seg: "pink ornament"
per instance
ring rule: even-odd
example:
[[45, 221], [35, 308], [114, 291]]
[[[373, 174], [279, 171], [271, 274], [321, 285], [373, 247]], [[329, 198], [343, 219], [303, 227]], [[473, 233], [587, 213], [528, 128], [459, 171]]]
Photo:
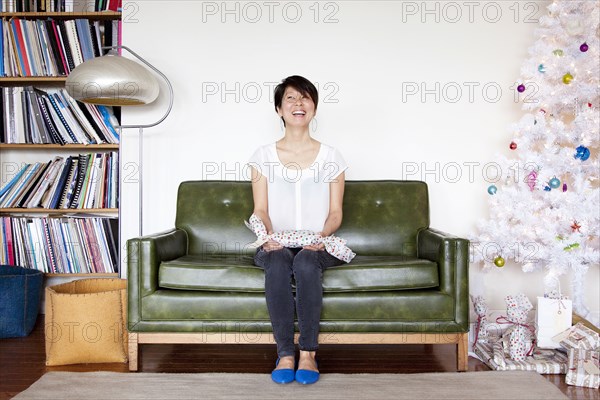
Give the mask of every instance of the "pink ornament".
[[527, 179], [526, 182], [531, 191], [533, 191], [535, 188], [537, 181], [537, 172], [533, 170], [527, 175]]

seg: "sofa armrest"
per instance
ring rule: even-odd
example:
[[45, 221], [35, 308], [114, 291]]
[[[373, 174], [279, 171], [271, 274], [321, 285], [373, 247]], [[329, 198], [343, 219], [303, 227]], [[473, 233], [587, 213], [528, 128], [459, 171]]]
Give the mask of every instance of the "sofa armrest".
[[469, 251], [469, 241], [465, 239], [454, 236], [429, 228], [418, 232], [417, 241], [418, 257], [432, 261], [437, 263], [439, 270], [440, 290], [455, 298], [455, 321], [462, 326], [468, 332], [469, 290], [468, 280], [469, 274], [469, 261], [468, 257]]
[[161, 233], [127, 240], [128, 288], [128, 323], [130, 331], [141, 319], [141, 307], [140, 302], [142, 298], [151, 294], [158, 289], [158, 270], [161, 262], [178, 258], [187, 254], [188, 242], [187, 234], [184, 230], [175, 229]]

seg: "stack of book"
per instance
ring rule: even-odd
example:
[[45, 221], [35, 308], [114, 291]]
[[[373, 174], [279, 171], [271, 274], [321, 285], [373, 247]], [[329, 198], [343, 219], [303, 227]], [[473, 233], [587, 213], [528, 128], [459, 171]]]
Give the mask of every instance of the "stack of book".
[[65, 158], [58, 156], [46, 163], [25, 163], [15, 174], [9, 182], [0, 189], [0, 208], [36, 208], [59, 209], [85, 209], [118, 208], [118, 152], [99, 153], [81, 154]]
[[87, 217], [43, 217], [39, 218], [19, 217], [0, 217], [0, 264], [15, 265], [41, 270], [46, 273], [113, 273], [118, 272], [118, 249], [117, 245], [118, 223], [117, 218]]
[[119, 136], [115, 126], [119, 125], [112, 107], [86, 104], [76, 101], [62, 88], [42, 90], [29, 86], [24, 87], [10, 87], [0, 88], [0, 120], [3, 128], [0, 134], [0, 143], [53, 143], [58, 144], [77, 143], [84, 144], [119, 143]]
[[120, 43], [120, 20], [98, 21], [91, 21], [87, 19], [62, 20], [44, 19], [31, 20], [15, 18], [11, 19], [3, 19], [0, 29], [2, 57], [0, 61], [0, 76], [19, 76], [23, 77], [42, 76], [65, 76], [77, 66], [85, 61], [104, 54], [103, 46], [113, 46]]
[[85, 11], [120, 11], [122, 6], [122, 0], [2, 0], [0, 3], [0, 12], [62, 12]]

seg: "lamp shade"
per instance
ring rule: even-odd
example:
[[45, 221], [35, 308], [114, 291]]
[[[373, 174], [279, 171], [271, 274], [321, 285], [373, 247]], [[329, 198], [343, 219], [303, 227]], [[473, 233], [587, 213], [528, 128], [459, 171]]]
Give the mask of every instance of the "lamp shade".
[[103, 105], [116, 106], [144, 105], [152, 102], [158, 97], [159, 91], [158, 81], [150, 71], [138, 63], [127, 58], [109, 53], [108, 55], [94, 58], [84, 62], [71, 71], [66, 81], [66, 91], [75, 99], [87, 103]]

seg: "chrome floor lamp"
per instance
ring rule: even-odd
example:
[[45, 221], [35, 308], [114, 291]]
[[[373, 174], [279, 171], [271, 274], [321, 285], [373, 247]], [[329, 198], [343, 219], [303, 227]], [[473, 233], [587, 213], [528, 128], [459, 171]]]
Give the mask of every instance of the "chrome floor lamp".
[[[173, 89], [169, 80], [164, 74], [143, 58], [126, 46], [109, 46], [102, 49], [111, 51], [106, 55], [88, 60], [76, 67], [69, 75], [66, 82], [66, 90], [75, 99], [84, 103], [111, 106], [140, 106], [150, 104], [158, 98], [160, 91], [160, 87], [156, 75], [160, 76], [165, 82], [168, 88], [169, 99], [168, 108], [162, 117], [155, 122], [149, 124], [131, 125], [118, 125], [119, 140], [124, 129], [130, 129], [134, 128], [139, 130], [139, 152], [138, 156], [139, 166], [138, 176], [139, 216], [138, 235], [143, 236], [143, 130], [157, 125], [164, 121], [171, 111], [173, 104]], [[117, 54], [115, 50], [125, 49], [154, 72], [155, 75], [138, 63]], [[120, 177], [122, 163], [121, 146], [119, 146], [119, 175]], [[121, 201], [121, 192], [122, 186], [119, 179], [119, 201]], [[121, 209], [119, 205], [119, 232], [121, 225]], [[121, 259], [120, 254], [121, 246], [119, 246], [119, 263]]]

